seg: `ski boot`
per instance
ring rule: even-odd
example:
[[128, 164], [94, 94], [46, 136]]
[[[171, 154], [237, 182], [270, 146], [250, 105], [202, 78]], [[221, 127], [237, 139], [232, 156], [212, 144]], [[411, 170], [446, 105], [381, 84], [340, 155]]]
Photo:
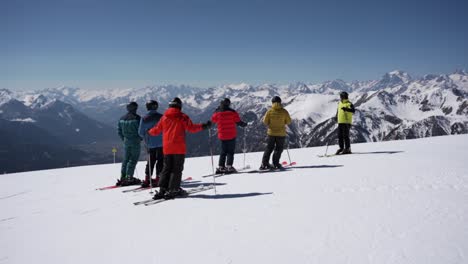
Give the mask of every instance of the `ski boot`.
[[274, 167], [275, 169], [280, 170], [284, 170], [284, 168], [281, 164], [277, 163], [279, 164], [275, 164]]
[[141, 187], [144, 188], [149, 188], [150, 186], [150, 180], [149, 176], [145, 176], [145, 180], [143, 182], [142, 180]]
[[123, 181], [121, 186], [140, 185], [141, 184], [141, 180], [138, 179], [133, 177], [128, 177], [130, 178], [127, 178]]
[[226, 167], [226, 172], [225, 172], [226, 174], [237, 173], [237, 171], [233, 166], [229, 165]]
[[169, 200], [169, 199], [173, 199], [181, 197], [185, 197], [189, 195], [188, 194], [184, 189], [180, 188], [176, 189], [170, 190], [164, 195], [164, 199]]
[[217, 168], [215, 174], [222, 174], [226, 173], [226, 168], [225, 167], [221, 167], [221, 166]]
[[259, 169], [260, 170], [271, 170], [275, 168], [273, 165], [269, 164], [262, 164]]
[[347, 148], [343, 150], [341, 154], [352, 154], [351, 149], [349, 148]]
[[339, 155], [343, 154], [343, 148], [342, 150], [341, 148], [337, 150], [335, 154], [335, 155]]
[[160, 190], [158, 191], [156, 191], [156, 193], [153, 197], [152, 199], [155, 200], [164, 199], [165, 197], [167, 192], [165, 188], [160, 188]]

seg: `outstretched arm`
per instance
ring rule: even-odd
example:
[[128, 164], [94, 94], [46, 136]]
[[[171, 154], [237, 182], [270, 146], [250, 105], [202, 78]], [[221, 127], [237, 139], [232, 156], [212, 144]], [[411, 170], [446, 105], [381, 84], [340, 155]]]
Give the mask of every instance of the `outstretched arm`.
[[162, 117], [158, 123], [152, 128], [149, 131], [148, 129], [148, 134], [152, 136], [154, 136], [158, 135], [162, 132], [163, 128], [163, 121], [164, 117]]
[[265, 125], [269, 125], [270, 123], [270, 113], [268, 110], [263, 118], [263, 122]]
[[188, 116], [187, 115], [184, 119], [184, 123], [185, 129], [186, 130], [191, 133], [195, 133], [201, 131], [202, 129], [202, 124], [194, 124]]

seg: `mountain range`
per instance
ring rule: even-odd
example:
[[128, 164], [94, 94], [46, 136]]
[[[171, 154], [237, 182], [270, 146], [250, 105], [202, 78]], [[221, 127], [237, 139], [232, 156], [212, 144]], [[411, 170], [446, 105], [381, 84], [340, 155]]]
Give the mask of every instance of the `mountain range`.
[[[336, 123], [332, 120], [335, 114], [340, 91], [348, 91], [350, 98], [357, 108], [351, 132], [352, 142], [364, 142], [409, 139], [454, 134], [463, 134], [468, 132], [468, 74], [461, 69], [449, 74], [429, 74], [415, 79], [406, 72], [396, 70], [385, 74], [379, 80], [346, 82], [342, 80], [327, 81], [317, 84], [298, 82], [285, 85], [268, 84], [256, 85], [241, 83], [203, 89], [189, 86], [180, 86], [168, 85], [129, 89], [90, 90], [70, 87], [62, 87], [28, 91], [12, 91], [0, 88], [0, 119], [10, 122], [13, 131], [25, 130], [18, 124], [25, 123], [40, 129], [65, 146], [82, 151], [89, 157], [95, 155], [94, 162], [107, 162], [111, 161], [110, 149], [121, 144], [116, 135], [116, 125], [120, 116], [125, 113], [125, 105], [132, 100], [140, 104], [139, 114], [145, 113], [144, 104], [149, 99], [158, 100], [162, 113], [171, 99], [176, 96], [182, 98], [184, 111], [196, 122], [203, 122], [209, 119], [221, 100], [226, 97], [231, 99], [232, 106], [249, 125], [245, 130], [240, 129], [237, 151], [261, 151], [264, 147], [266, 129], [260, 120], [271, 104], [271, 98], [277, 94], [281, 97], [285, 108], [290, 112], [293, 122], [289, 127], [288, 136], [288, 147], [294, 148], [336, 144]], [[208, 132], [188, 135], [188, 155], [193, 156], [210, 154]], [[18, 132], [18, 144], [28, 141], [27, 137], [35, 138], [33, 135]], [[219, 153], [218, 145], [213, 137], [214, 154]], [[0, 153], [12, 153], [7, 149]], [[78, 163], [89, 162], [88, 158]]]

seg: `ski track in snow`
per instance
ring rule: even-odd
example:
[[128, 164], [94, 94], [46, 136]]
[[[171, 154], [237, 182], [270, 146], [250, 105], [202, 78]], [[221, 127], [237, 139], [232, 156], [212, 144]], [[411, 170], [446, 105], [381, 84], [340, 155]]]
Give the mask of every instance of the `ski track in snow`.
[[[121, 188], [103, 191], [94, 190], [96, 186], [106, 186], [113, 183], [120, 170], [119, 164], [100, 165], [6, 175], [0, 178], [1, 192], [3, 196], [0, 213], [0, 249], [7, 257], [0, 257], [0, 263], [141, 263], [326, 263], [409, 263], [466, 263], [468, 248], [468, 170], [464, 157], [468, 156], [468, 135], [361, 144], [353, 144], [353, 150], [362, 154], [317, 158], [316, 153], [324, 154], [325, 148], [290, 149], [291, 156], [298, 164], [287, 171], [279, 172], [231, 174], [216, 178], [217, 196], [212, 190], [150, 206], [134, 206], [133, 202], [150, 199], [149, 191], [123, 193]], [[186, 159], [184, 176], [192, 176], [194, 180], [183, 184], [188, 189], [213, 183], [212, 177], [201, 178], [211, 172], [210, 157]], [[255, 168], [260, 161], [262, 153], [247, 153], [247, 161]], [[25, 196], [24, 182], [34, 186], [34, 191]], [[235, 166], [243, 163], [242, 155], [236, 155]], [[143, 171], [145, 163], [139, 162], [138, 171]], [[136, 254], [116, 254], [116, 252], [139, 252]], [[336, 146], [329, 146], [329, 152], [336, 150]]]
[[11, 195], [0, 197], [0, 200], [2, 200], [18, 196], [31, 192], [29, 191], [25, 191], [17, 193]]

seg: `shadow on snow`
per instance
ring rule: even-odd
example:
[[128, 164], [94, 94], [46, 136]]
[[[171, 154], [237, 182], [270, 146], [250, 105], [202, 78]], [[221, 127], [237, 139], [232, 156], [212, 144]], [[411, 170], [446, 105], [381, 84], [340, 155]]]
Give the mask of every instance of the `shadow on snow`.
[[332, 168], [343, 167], [343, 165], [310, 165], [308, 166], [294, 166], [290, 168], [295, 169], [306, 169], [323, 168]]
[[351, 154], [395, 154], [405, 152], [403, 151], [376, 151], [372, 152], [354, 152]]
[[253, 192], [251, 193], [230, 194], [206, 195], [208, 194], [189, 195], [190, 198], [210, 199], [226, 199], [241, 198], [258, 196], [265, 195], [270, 195], [274, 192], [264, 193]]

